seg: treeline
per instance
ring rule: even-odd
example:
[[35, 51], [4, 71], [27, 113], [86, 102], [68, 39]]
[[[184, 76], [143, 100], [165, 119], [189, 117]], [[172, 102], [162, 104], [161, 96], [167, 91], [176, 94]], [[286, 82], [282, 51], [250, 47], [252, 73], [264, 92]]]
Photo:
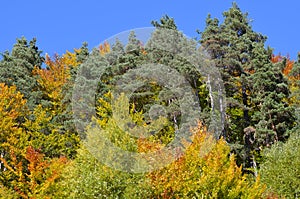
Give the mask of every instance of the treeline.
[[[43, 56], [34, 39], [28, 42], [25, 37], [18, 39], [11, 52], [3, 52], [0, 66], [0, 198], [297, 198], [300, 194], [300, 150], [299, 129], [300, 55], [297, 61], [280, 55], [273, 55], [273, 50], [265, 45], [267, 37], [253, 30], [245, 13], [234, 3], [231, 8], [223, 13], [224, 19], [222, 23], [208, 15], [205, 29], [199, 33], [199, 39], [187, 39], [177, 28], [174, 19], [166, 16], [152, 23], [155, 28], [147, 44], [143, 45], [134, 32], [129, 33], [128, 42], [125, 46], [118, 40], [113, 44], [105, 43], [89, 52], [86, 42], [79, 48], [61, 55]], [[205, 68], [205, 60], [198, 57], [192, 59], [199, 60], [199, 65], [192, 64], [189, 52], [205, 51], [218, 71], [224, 85], [225, 110], [217, 113], [223, 117], [221, 133], [210, 132], [206, 129], [213, 124], [211, 114], [215, 108], [207, 78], [197, 67]], [[185, 152], [160, 168], [142, 172], [149, 165], [162, 165], [160, 158], [171, 158], [171, 156], [140, 159], [128, 159], [118, 157], [103, 140], [103, 136], [116, 147], [134, 154], [145, 154], [158, 152], [178, 139]], [[186, 80], [193, 94], [190, 99], [196, 99], [202, 114], [196, 122], [192, 120], [195, 116], [194, 107], [185, 107], [188, 112], [184, 115], [181, 107], [182, 99], [186, 92], [181, 86], [174, 88], [176, 95], [152, 73], [157, 69], [152, 65], [159, 66], [160, 76], [172, 77], [171, 75], [178, 74]], [[194, 124], [193, 129], [180, 128], [186, 123]], [[183, 137], [184, 131], [189, 131], [189, 137]], [[165, 69], [163, 65], [168, 66], [173, 73]], [[131, 91], [130, 96], [126, 95], [126, 90]], [[136, 80], [142, 80], [143, 84], [138, 84]], [[149, 66], [147, 69], [142, 68], [143, 64]], [[116, 87], [119, 93], [112, 92]], [[130, 136], [129, 131], [137, 133]], [[177, 78], [177, 85], [182, 82]]]

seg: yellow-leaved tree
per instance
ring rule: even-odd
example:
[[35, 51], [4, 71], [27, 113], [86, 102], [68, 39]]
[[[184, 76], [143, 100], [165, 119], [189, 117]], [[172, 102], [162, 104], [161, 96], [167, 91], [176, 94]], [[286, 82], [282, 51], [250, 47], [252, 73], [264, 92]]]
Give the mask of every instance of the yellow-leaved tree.
[[[32, 133], [25, 128], [26, 124], [25, 120], [29, 110], [25, 107], [26, 101], [21, 93], [17, 91], [15, 86], [9, 87], [2, 83], [0, 83], [0, 137], [1, 141], [0, 146], [0, 198], [42, 198], [37, 196], [43, 194], [59, 175], [59, 170], [66, 162], [66, 158], [46, 159], [42, 153], [39, 150], [35, 149], [30, 145], [35, 138]], [[41, 141], [41, 138], [36, 138], [37, 140]], [[40, 128], [37, 123], [36, 128]], [[42, 113], [40, 117], [44, 117]]]
[[193, 130], [192, 144], [185, 141], [182, 142], [186, 145], [186, 150], [182, 156], [178, 159], [163, 169], [152, 172], [147, 177], [151, 179], [151, 183], [155, 194], [154, 198], [238, 198], [261, 198], [265, 188], [259, 181], [258, 177], [254, 183], [249, 182], [246, 175], [243, 175], [241, 168], [237, 166], [233, 155], [230, 155], [230, 148], [223, 139], [216, 141], [206, 130], [206, 128], [199, 123], [199, 126]]
[[52, 58], [47, 55], [45, 60], [46, 68], [35, 68], [32, 73], [37, 77], [38, 85], [43, 94], [42, 104], [36, 107], [33, 113], [33, 120], [31, 117], [25, 124], [26, 128], [36, 137], [41, 138], [33, 140], [33, 146], [39, 148], [43, 148], [43, 152], [49, 157], [57, 157], [61, 155], [73, 157], [79, 144], [80, 140], [75, 130], [65, 126], [72, 116], [70, 109], [70, 96], [65, 95], [70, 95], [70, 91], [72, 88], [72, 71], [76, 70], [80, 62], [77, 57], [80, 53], [81, 49], [75, 49], [74, 52], [67, 52], [61, 56], [57, 55]]
[[62, 56], [55, 55], [54, 59], [51, 59], [47, 54], [45, 60], [46, 68], [38, 69], [40, 68], [34, 68], [33, 72], [38, 78], [38, 82], [41, 90], [43, 91], [44, 97], [52, 103], [54, 112], [57, 112], [61, 105], [64, 96], [63, 92], [63, 86], [67, 83], [71, 76], [70, 71], [72, 67], [77, 67], [80, 63], [77, 61], [76, 54], [77, 51], [76, 48], [74, 54], [68, 51]]
[[22, 149], [26, 143], [27, 136], [23, 133], [23, 129], [21, 128], [21, 124], [24, 119], [26, 109], [25, 105], [26, 101], [21, 93], [17, 91], [15, 86], [9, 87], [3, 83], [0, 83], [0, 141], [1, 139], [0, 146], [0, 159], [1, 157], [0, 167], [2, 171], [5, 169], [3, 162], [7, 157], [11, 149]]

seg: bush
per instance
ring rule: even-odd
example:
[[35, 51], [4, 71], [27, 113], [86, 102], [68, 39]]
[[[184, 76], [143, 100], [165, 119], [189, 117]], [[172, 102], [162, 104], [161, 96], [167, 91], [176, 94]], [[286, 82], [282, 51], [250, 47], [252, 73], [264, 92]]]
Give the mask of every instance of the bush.
[[266, 183], [269, 190], [272, 192], [276, 193], [282, 197], [289, 198], [300, 198], [300, 137], [300, 133], [292, 135], [286, 143], [278, 143], [274, 145], [271, 149], [265, 151], [264, 156], [265, 160], [261, 166], [260, 172], [261, 174], [262, 182]]

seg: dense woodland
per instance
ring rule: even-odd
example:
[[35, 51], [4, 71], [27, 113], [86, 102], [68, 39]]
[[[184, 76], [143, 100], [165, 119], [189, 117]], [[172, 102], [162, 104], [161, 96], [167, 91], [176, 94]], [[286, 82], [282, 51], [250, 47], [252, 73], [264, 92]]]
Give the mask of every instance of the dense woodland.
[[[147, 45], [168, 45], [168, 35], [161, 29], [178, 30], [173, 18], [166, 16], [151, 23], [156, 29], [150, 38], [150, 42], [144, 45], [139, 41], [134, 32], [130, 33], [126, 46], [119, 41], [111, 45], [107, 42], [90, 51], [86, 43], [72, 52], [68, 51], [62, 55], [42, 56], [42, 51], [37, 47], [35, 38], [29, 41], [23, 37], [18, 39], [10, 52], [3, 52], [0, 66], [0, 198], [187, 198], [300, 198], [300, 136], [299, 132], [300, 78], [300, 54], [297, 60], [292, 60], [288, 57], [274, 54], [272, 48], [265, 45], [267, 37], [253, 30], [246, 13], [242, 12], [235, 3], [231, 8], [223, 13], [223, 19], [218, 19], [207, 16], [205, 30], [197, 30], [199, 37], [195, 40], [191, 41], [179, 33], [176, 47], [180, 55], [192, 49], [202, 48], [207, 52], [222, 76], [226, 98], [226, 107], [222, 132], [217, 136], [208, 130], [211, 120], [209, 116], [212, 108], [208, 85], [201, 73], [181, 57], [159, 49], [150, 50]], [[99, 151], [105, 151], [105, 147], [97, 137], [97, 129], [92, 125], [87, 124], [85, 118], [74, 118], [72, 106], [76, 77], [80, 72], [89, 82], [99, 75], [99, 66], [109, 64], [96, 84], [95, 106], [87, 106], [79, 100], [77, 106], [83, 106], [81, 110], [92, 109], [96, 112], [93, 122], [97, 123], [111, 142], [118, 147], [124, 150], [137, 153], [145, 153], [160, 150], [173, 140], [176, 129], [184, 120], [181, 116], [179, 104], [181, 102], [157, 82], [152, 80], [134, 91], [129, 99], [121, 95], [116, 100], [111, 91], [118, 81], [126, 76], [127, 72], [149, 62], [168, 65], [185, 77], [199, 102], [202, 113], [197, 125], [191, 131], [191, 142], [186, 148], [185, 153], [164, 167], [150, 172], [126, 172], [107, 166], [94, 155], [83, 142], [93, 142]], [[146, 116], [152, 105], [157, 104], [165, 107], [166, 112], [165, 117], [159, 119], [160, 131], [146, 138], [130, 136], [118, 123], [118, 119], [112, 116], [113, 102], [124, 109], [128, 118], [134, 122], [133, 126], [142, 126], [149, 129], [153, 127]], [[209, 151], [201, 155], [201, 149], [210, 145]], [[127, 81], [126, 87], [135, 86], [133, 81]], [[105, 152], [104, 156], [109, 159], [114, 155]], [[137, 165], [131, 164], [132, 169]]]

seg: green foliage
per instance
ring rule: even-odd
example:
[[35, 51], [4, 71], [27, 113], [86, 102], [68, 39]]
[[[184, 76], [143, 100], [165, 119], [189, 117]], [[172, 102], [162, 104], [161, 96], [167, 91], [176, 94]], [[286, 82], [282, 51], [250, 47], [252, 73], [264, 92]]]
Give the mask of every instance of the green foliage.
[[176, 30], [177, 28], [177, 27], [173, 18], [171, 18], [167, 15], [163, 16], [160, 20], [160, 22], [154, 21], [151, 22], [152, 25], [157, 28], [163, 28], [172, 29]]
[[[278, 196], [286, 198], [300, 198], [300, 163], [299, 134], [295, 133], [300, 129], [299, 107], [300, 55], [296, 62], [272, 56], [272, 50], [265, 47], [266, 37], [252, 29], [247, 13], [243, 13], [234, 2], [232, 7], [223, 13], [224, 19], [222, 23], [208, 15], [205, 30], [201, 33], [200, 48], [195, 40], [186, 38], [183, 33], [178, 31], [174, 19], [166, 15], [158, 21], [151, 21], [155, 29], [145, 46], [132, 31], [125, 46], [117, 39], [114, 44], [104, 43], [90, 53], [86, 43], [79, 49], [60, 55], [42, 57], [34, 38], [30, 41], [23, 37], [18, 39], [11, 52], [4, 52], [0, 61], [0, 198], [178, 198], [274, 198]], [[225, 128], [221, 139], [217, 140], [206, 129], [212, 122], [211, 112], [215, 109], [210, 85], [206, 83], [206, 75], [199, 71], [207, 66], [201, 56], [193, 57], [195, 51], [201, 51], [204, 47], [221, 74], [226, 92], [226, 105]], [[163, 164], [168, 155], [158, 158], [138, 159], [134, 154], [145, 154], [158, 151], [172, 143], [181, 130], [182, 122], [191, 120], [198, 116], [204, 125], [195, 129], [191, 138], [192, 142], [181, 140], [186, 150], [184, 154], [178, 152], [178, 158], [163, 168], [147, 173], [136, 174], [132, 171], [143, 171], [144, 167]], [[189, 107], [182, 107], [181, 94], [191, 100], [198, 100], [199, 104]], [[182, 90], [181, 83], [191, 88], [191, 99]], [[264, 186], [260, 181], [260, 174], [268, 189], [264, 192]], [[244, 172], [253, 172], [255, 176], [248, 175]], [[193, 64], [194, 58], [202, 61]], [[155, 70], [159, 71], [157, 76], [153, 75]], [[176, 86], [168, 86], [167, 81]], [[188, 117], [182, 116], [185, 110]], [[117, 150], [129, 153], [117, 153]], [[81, 78], [75, 79], [79, 73]], [[41, 67], [44, 62], [46, 68]], [[197, 111], [199, 107], [201, 115]], [[83, 138], [81, 143], [79, 137]]]
[[[86, 87], [81, 86], [84, 84], [78, 84], [76, 90], [74, 104], [80, 109], [87, 112], [86, 116], [78, 115], [76, 123], [80, 130], [80, 134], [84, 139], [85, 135], [84, 129], [94, 112], [95, 107], [92, 103], [94, 94], [88, 93], [95, 88], [96, 92], [96, 106], [100, 103], [98, 99], [102, 98], [109, 90], [120, 92], [130, 93], [130, 102], [134, 108], [134, 112], [143, 112], [146, 121], [150, 123], [149, 113], [152, 105], [157, 104], [164, 108], [168, 120], [174, 124], [175, 128], [179, 126], [182, 118], [181, 112], [180, 101], [179, 97], [176, 92], [180, 92], [180, 88], [168, 88], [165, 82], [156, 77], [149, 78], [153, 74], [152, 70], [153, 66], [145, 66], [150, 63], [156, 66], [167, 66], [174, 70], [180, 77], [184, 77], [189, 84], [195, 100], [201, 101], [200, 105], [203, 112], [208, 113], [210, 108], [207, 86], [206, 88], [204, 79], [196, 67], [201, 66], [195, 66], [187, 60], [189, 54], [197, 49], [197, 45], [195, 41], [187, 39], [182, 33], [175, 33], [171, 37], [165, 30], [158, 28], [153, 34], [146, 46], [142, 46], [142, 44], [137, 38], [133, 32], [130, 33], [128, 43], [125, 47], [118, 39], [111, 48], [105, 44], [102, 48], [93, 50], [87, 62], [83, 63], [80, 68], [81, 79], [86, 82]], [[159, 24], [168, 23], [173, 24], [167, 21], [171, 18], [164, 18], [161, 23], [157, 22]], [[207, 119], [208, 114], [199, 115], [199, 117], [203, 116], [203, 119]], [[173, 44], [176, 45], [175, 52], [172, 51]], [[172, 82], [175, 78], [165, 80]], [[80, 103], [84, 97], [86, 102]], [[100, 83], [98, 77], [102, 74]], [[83, 92], [87, 96], [80, 96]]]
[[[271, 57], [272, 51], [264, 47], [266, 37], [253, 31], [249, 21], [247, 13], [242, 12], [235, 2], [233, 6], [227, 11], [223, 13], [224, 18], [224, 22], [220, 24], [218, 19], [212, 19], [210, 14], [206, 21], [206, 28], [201, 34], [201, 38], [200, 42], [206, 49], [221, 72], [226, 92], [226, 100], [227, 104], [226, 117], [226, 122], [224, 136], [231, 146], [232, 151], [236, 152], [238, 163], [247, 168], [253, 167], [256, 171], [258, 162], [254, 159], [258, 159], [257, 155], [262, 148], [270, 145], [277, 140], [285, 140], [288, 136], [289, 131], [294, 127], [295, 121], [294, 110], [287, 103], [289, 92], [286, 79], [283, 76], [280, 66], [271, 63]], [[254, 131], [251, 135], [246, 131], [253, 127]]]
[[[243, 134], [243, 130], [251, 124], [251, 108], [252, 104], [250, 99], [252, 94], [250, 91], [251, 87], [249, 80], [249, 76], [253, 73], [254, 68], [258, 67], [251, 61], [255, 58], [254, 53], [254, 48], [257, 43], [264, 44], [266, 38], [260, 34], [253, 31], [246, 14], [243, 13], [237, 5], [233, 2], [233, 6], [227, 11], [223, 12], [224, 22], [220, 25], [218, 19], [212, 19], [210, 15], [206, 18], [206, 27], [204, 31], [199, 33], [201, 34], [201, 38], [200, 42], [210, 55], [215, 64], [219, 69], [221, 73], [226, 93], [227, 109], [226, 127], [224, 135], [231, 145], [244, 145]], [[244, 154], [239, 153], [238, 152], [240, 158]]]
[[81, 62], [77, 61], [77, 55], [84, 51], [83, 49], [75, 49], [73, 53], [68, 51], [61, 56], [56, 55], [53, 60], [47, 54], [45, 59], [46, 68], [40, 69], [36, 67], [33, 71], [37, 79], [39, 88], [42, 92], [42, 103], [34, 110], [32, 119], [27, 121], [26, 126], [28, 130], [35, 134], [34, 147], [43, 148], [43, 152], [50, 157], [58, 157], [62, 155], [69, 157], [74, 157], [79, 141], [79, 137], [75, 129], [70, 127], [72, 125], [65, 125], [72, 119], [71, 105], [69, 101], [72, 82], [72, 76]]
[[33, 114], [33, 119], [29, 120], [27, 119], [23, 126], [27, 129], [27, 134], [30, 135], [30, 139], [28, 139], [28, 144], [36, 148], [41, 149], [44, 154], [48, 157], [58, 157], [63, 156], [70, 157], [74, 157], [80, 141], [79, 137], [75, 133], [63, 132], [65, 133], [60, 132], [59, 125], [53, 122], [54, 117], [51, 110], [44, 108], [39, 104], [34, 110], [32, 116]]
[[271, 149], [266, 149], [264, 156], [264, 161], [261, 165], [260, 174], [261, 172], [261, 180], [266, 184], [268, 188], [271, 192], [276, 193], [280, 196], [286, 198], [299, 198], [300, 194], [300, 137], [299, 133], [296, 133], [290, 137], [286, 143], [279, 142], [272, 146]]
[[127, 117], [132, 119], [131, 122], [141, 125], [141, 115], [128, 110], [126, 107], [129, 107], [128, 101], [123, 94], [113, 103], [111, 103], [112, 99], [111, 93], [108, 93], [98, 100], [100, 105], [97, 109], [98, 115], [100, 119], [96, 120], [97, 124], [101, 126], [101, 130], [91, 125], [88, 130], [86, 140], [78, 151], [76, 158], [68, 167], [66, 167], [60, 180], [53, 188], [55, 191], [53, 197], [74, 198], [150, 198], [151, 190], [146, 179], [143, 174], [134, 174], [116, 170], [113, 168], [120, 166], [119, 164], [126, 164], [127, 167], [129, 162], [116, 163], [113, 165], [104, 165], [108, 162], [114, 163], [114, 153], [108, 149], [112, 146], [106, 146], [104, 138], [110, 140], [110, 145], [114, 145], [126, 151], [137, 152], [137, 138], [132, 137], [120, 127], [123, 124], [118, 123], [118, 118], [114, 118], [111, 114], [107, 114], [116, 106], [121, 109], [120, 112], [127, 113]]
[[256, 121], [255, 127], [256, 127], [256, 140], [257, 147], [269, 146], [277, 141], [285, 141], [288, 136], [288, 130], [290, 130], [294, 127], [295, 121], [295, 117], [293, 107], [289, 106], [287, 102], [290, 93], [288, 87], [287, 81], [284, 77], [281, 71], [280, 63], [278, 64], [266, 64], [255, 72], [252, 77], [254, 82], [253, 90], [256, 94], [253, 100], [256, 106], [255, 108], [256, 110], [253, 116], [253, 120]]
[[[97, 158], [113, 167], [118, 169], [122, 168], [128, 171], [134, 170], [137, 167], [142, 166], [138, 160], [134, 160], [135, 157], [128, 154], [123, 154], [118, 150], [135, 153], [140, 150], [139, 141], [144, 138], [153, 142], [159, 141], [164, 144], [168, 144], [172, 140], [174, 133], [174, 128], [172, 128], [170, 123], [165, 117], [160, 117], [148, 124], [144, 119], [143, 113], [134, 111], [134, 105], [130, 106], [129, 100], [123, 92], [118, 98], [114, 99], [110, 93], [108, 93], [104, 96], [110, 101], [106, 101], [101, 98], [99, 100], [101, 105], [97, 108], [98, 114], [100, 119], [95, 119], [95, 124], [92, 123], [87, 130], [86, 145], [87, 147]], [[106, 112], [114, 112], [110, 116]], [[122, 161], [115, 161], [116, 158]]]
[[37, 82], [32, 73], [34, 67], [40, 68], [44, 60], [45, 59], [41, 56], [41, 52], [36, 45], [36, 40], [35, 38], [28, 42], [26, 38], [23, 37], [19, 39], [18, 38], [16, 43], [13, 48], [11, 53], [7, 52], [3, 53], [3, 58], [0, 62], [0, 82], [6, 83], [9, 86], [15, 85], [17, 88], [17, 90], [21, 92], [27, 100], [27, 106], [32, 110], [40, 101], [40, 93], [36, 86], [37, 86]]
[[[66, 81], [69, 69], [66, 65], [72, 65], [77, 66], [73, 63], [74, 58], [73, 54], [68, 53], [60, 60], [55, 62], [51, 62], [48, 57], [48, 62], [52, 66], [47, 69], [40, 69], [41, 61], [36, 60], [40, 52], [35, 45], [35, 39], [27, 45], [25, 37], [15, 45], [15, 46], [10, 56], [9, 53], [4, 54], [4, 59], [0, 62], [2, 71], [11, 64], [15, 64], [23, 75], [28, 75], [27, 79], [21, 76], [16, 79], [11, 79], [9, 75], [11, 71], [6, 72], [1, 71], [1, 78], [7, 77], [12, 83], [11, 87], [0, 82], [0, 114], [1, 118], [0, 122], [1, 140], [0, 149], [1, 153], [0, 160], [0, 165], [1, 171], [0, 175], [1, 191], [7, 189], [7, 195], [4, 197], [8, 199], [11, 192], [19, 198], [43, 198], [47, 196], [49, 190], [48, 187], [59, 177], [59, 171], [64, 164], [65, 160], [64, 156], [72, 157], [78, 146], [79, 139], [75, 132], [72, 134], [62, 133], [59, 128], [64, 121], [57, 122], [54, 118], [58, 116], [65, 110], [65, 104], [62, 103], [61, 90]], [[37, 81], [31, 89], [29, 93], [20, 94], [24, 91], [29, 92], [29, 87], [27, 88], [25, 84], [20, 87], [20, 81], [32, 81]], [[44, 96], [48, 96], [47, 100], [52, 101], [52, 106], [48, 107], [36, 103], [43, 101]], [[31, 102], [35, 94], [35, 90], [39, 92], [38, 101]], [[59, 67], [54, 67], [60, 63], [64, 63]], [[33, 159], [36, 153], [38, 159]], [[36, 78], [38, 73], [40, 78]], [[2, 80], [7, 83], [7, 79]], [[26, 95], [28, 99], [23, 99]], [[26, 107], [30, 106], [31, 110]]]
[[[188, 146], [188, 142], [183, 144], [187, 144], [187, 149], [182, 157], [164, 168], [147, 174], [137, 174], [116, 170], [124, 167], [134, 169], [140, 162], [120, 156], [115, 151], [110, 149], [113, 145], [125, 151], [129, 151], [137, 153], [146, 153], [158, 150], [165, 146], [162, 142], [156, 142], [159, 140], [153, 136], [147, 139], [132, 136], [132, 132], [135, 133], [141, 124], [144, 129], [151, 129], [151, 125], [145, 124], [141, 113], [135, 113], [129, 110], [129, 101], [124, 94], [114, 101], [110, 93], [105, 95], [106, 100], [100, 99], [101, 106], [97, 108], [100, 119], [95, 119], [102, 129], [98, 128], [93, 124], [89, 127], [84, 145], [78, 150], [78, 154], [76, 158], [64, 171], [62, 177], [57, 184], [53, 187], [54, 193], [53, 197], [74, 198], [78, 197], [83, 198], [187, 198], [195, 197], [214, 198], [260, 198], [264, 190], [258, 179], [254, 184], [248, 181], [247, 176], [242, 174], [242, 169], [235, 164], [235, 160], [233, 156], [228, 157], [230, 150], [224, 140], [217, 141], [200, 126], [195, 132], [192, 145]], [[122, 123], [126, 124], [131, 121], [136, 125], [131, 129], [131, 137], [126, 131], [126, 127]], [[119, 111], [116, 116], [106, 114], [116, 107]], [[126, 120], [121, 122], [118, 117], [124, 118]], [[109, 145], [107, 145], [105, 140], [109, 140]], [[107, 102], [106, 99], [111, 99], [112, 101]], [[119, 158], [125, 158], [121, 162]], [[126, 118], [124, 114], [128, 114]]]
[[296, 123], [297, 121], [296, 127], [298, 131], [300, 128], [300, 115], [299, 111], [300, 105], [300, 54], [299, 52], [297, 60], [294, 62], [290, 63], [291, 61], [286, 64], [287, 66], [292, 65], [292, 70], [291, 68], [289, 75], [288, 73], [289, 85], [290, 91], [291, 93], [289, 97], [289, 102], [294, 109], [295, 109], [297, 119]]
[[15, 192], [13, 190], [9, 189], [6, 187], [2, 185], [0, 185], [0, 198], [11, 199], [19, 199], [19, 195]]
[[[61, 101], [60, 114], [56, 115], [54, 115], [54, 121], [56, 124], [58, 123], [60, 133], [61, 132], [68, 132], [65, 134], [70, 134], [75, 135], [79, 137], [76, 129], [74, 123], [72, 107], [72, 96], [75, 79], [77, 75], [78, 70], [78, 66], [85, 62], [89, 54], [88, 44], [87, 43], [83, 43], [81, 47], [78, 49], [74, 49], [74, 51], [71, 55], [71, 60], [73, 64], [68, 63], [70, 77], [66, 83], [64, 84], [62, 88], [63, 98]], [[73, 55], [74, 54], [75, 54], [76, 62], [74, 62]]]
[[53, 198], [85, 198], [87, 199], [94, 198], [150, 198], [151, 191], [150, 187], [147, 187], [147, 181], [142, 174], [132, 174], [115, 170], [101, 163], [96, 159], [94, 155], [89, 152], [85, 147], [78, 150], [78, 154], [76, 159], [70, 165], [64, 169], [62, 177], [60, 181], [55, 185], [53, 194]]

